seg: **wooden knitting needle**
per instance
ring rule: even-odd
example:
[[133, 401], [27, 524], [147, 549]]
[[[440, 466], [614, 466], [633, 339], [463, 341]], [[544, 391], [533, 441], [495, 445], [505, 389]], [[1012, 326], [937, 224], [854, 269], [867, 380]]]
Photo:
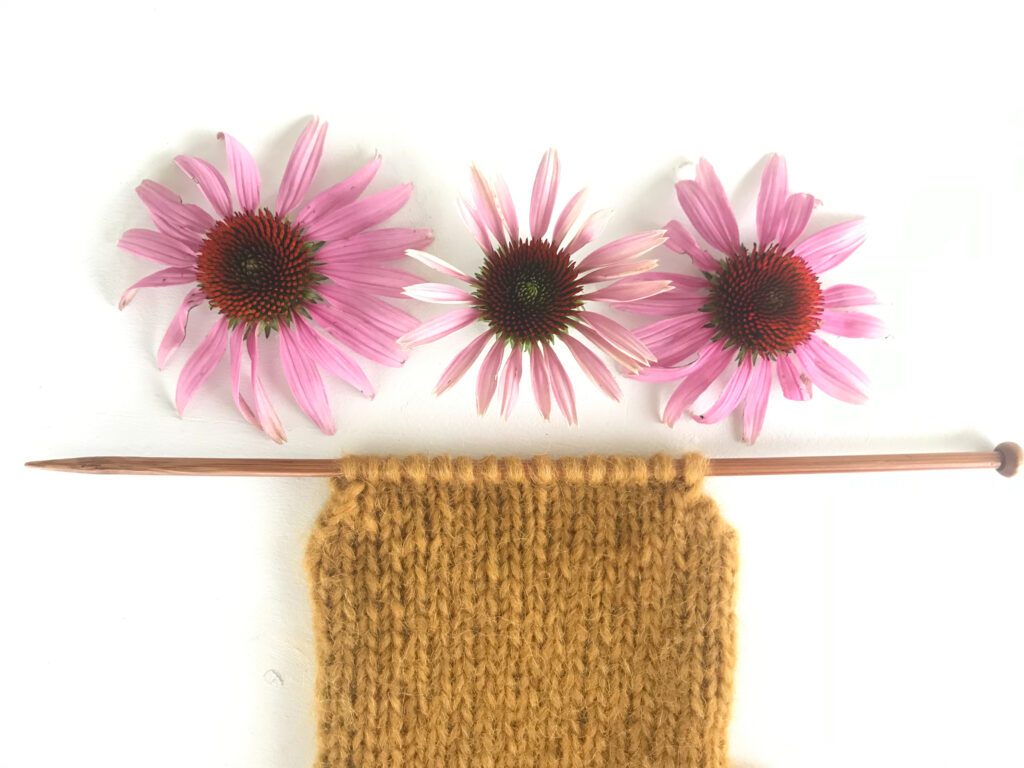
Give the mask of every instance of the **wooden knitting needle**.
[[[719, 476], [801, 474], [958, 469], [995, 469], [1002, 475], [1009, 477], [1016, 474], [1022, 462], [1022, 446], [1011, 442], [1003, 442], [990, 451], [969, 452], [751, 458], [710, 458], [708, 475]], [[305, 477], [325, 477], [337, 474], [338, 459], [191, 458], [99, 456], [44, 460], [26, 462], [26, 466], [50, 470], [96, 474]]]

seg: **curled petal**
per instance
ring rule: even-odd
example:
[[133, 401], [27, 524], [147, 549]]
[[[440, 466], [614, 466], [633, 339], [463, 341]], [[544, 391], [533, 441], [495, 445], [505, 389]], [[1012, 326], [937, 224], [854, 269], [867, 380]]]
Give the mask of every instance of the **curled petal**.
[[567, 335], [562, 335], [561, 339], [582, 369], [592, 381], [596, 385], [612, 399], [618, 401], [622, 397], [621, 389], [608, 368], [591, 350], [575, 339]]
[[198, 252], [203, 236], [213, 225], [215, 220], [204, 209], [192, 204], [184, 204], [180, 197], [164, 186], [149, 180], [144, 180], [136, 189], [137, 194], [147, 208], [158, 230], [182, 243], [192, 252]]
[[224, 354], [227, 336], [227, 319], [221, 315], [207, 335], [189, 358], [182, 370], [178, 380], [176, 392], [176, 406], [179, 414], [183, 413], [184, 409], [198, 388], [210, 375]]
[[361, 367], [333, 344], [327, 340], [297, 316], [294, 320], [296, 332], [296, 339], [307, 355], [321, 369], [348, 383], [362, 394], [372, 399], [375, 394], [374, 387]]
[[407, 286], [403, 289], [403, 293], [411, 298], [430, 303], [447, 304], [471, 304], [474, 300], [472, 295], [460, 288], [441, 283], [420, 283]]
[[[408, 356], [407, 351], [398, 346], [395, 342], [396, 335], [406, 332], [418, 324], [414, 317], [407, 316], [411, 322], [400, 329], [390, 326], [375, 313], [370, 314], [350, 305], [343, 305], [340, 312], [334, 310], [333, 301], [326, 305], [313, 305], [308, 308], [312, 318], [332, 337], [350, 349], [367, 358], [388, 366], [397, 367], [403, 364]], [[363, 296], [364, 305], [373, 297]], [[377, 300], [372, 300], [383, 306], [391, 306]]]
[[637, 372], [629, 377], [637, 381], [652, 383], [658, 383], [681, 380], [687, 376], [689, 371], [686, 367], [672, 367], [650, 366], [641, 369]]
[[320, 267], [320, 272], [342, 286], [355, 286], [381, 296], [402, 297], [404, 287], [420, 282], [420, 277], [411, 273], [391, 268], [359, 264], [347, 264], [341, 267], [335, 264], [325, 264]]
[[877, 297], [872, 291], [864, 287], [850, 284], [837, 284], [825, 289], [823, 293], [824, 308], [834, 309], [867, 305], [877, 303]]
[[531, 235], [535, 240], [543, 238], [549, 227], [557, 192], [559, 172], [559, 163], [557, 155], [554, 149], [550, 149], [543, 157], [537, 171], [531, 197], [530, 220]]
[[296, 222], [306, 227], [315, 226], [323, 216], [347, 205], [358, 199], [376, 175], [381, 165], [381, 156], [377, 153], [373, 159], [342, 181], [315, 195], [296, 217]]
[[756, 212], [758, 241], [764, 245], [778, 241], [783, 212], [788, 195], [788, 183], [785, 159], [776, 154], [772, 154], [762, 174]]
[[286, 442], [286, 434], [282, 424], [270, 400], [259, 376], [259, 358], [258, 337], [257, 333], [252, 333], [246, 338], [247, 348], [251, 363], [250, 373], [253, 392], [253, 409], [258, 422], [263, 431], [276, 442], [280, 444]]
[[481, 416], [485, 413], [497, 388], [497, 379], [504, 353], [505, 342], [498, 337], [485, 357], [478, 374], [476, 394], [477, 410]]
[[586, 189], [580, 189], [569, 201], [565, 206], [556, 221], [552, 242], [556, 248], [561, 248], [569, 232], [575, 224], [582, 210], [586, 197]]
[[196, 253], [180, 242], [161, 232], [143, 229], [130, 229], [123, 234], [117, 245], [124, 250], [155, 262], [177, 267], [194, 267], [197, 260]]
[[755, 442], [760, 433], [764, 422], [768, 400], [770, 392], [772, 367], [771, 362], [760, 356], [753, 366], [744, 404], [743, 417], [743, 440], [749, 443]]
[[595, 330], [612, 344], [632, 356], [640, 360], [653, 362], [654, 356], [646, 346], [636, 338], [632, 332], [612, 319], [596, 313], [585, 311], [579, 311], [576, 316], [581, 320]]
[[157, 362], [158, 368], [163, 369], [173, 354], [182, 344], [186, 336], [187, 319], [191, 309], [201, 304], [205, 297], [200, 288], [193, 288], [186, 296], [167, 329], [157, 352]]
[[456, 207], [462, 221], [467, 229], [471, 234], [478, 245], [484, 253], [490, 253], [493, 249], [486, 227], [472, 208], [466, 201], [459, 197], [456, 201]]
[[530, 351], [531, 385], [539, 411], [545, 420], [550, 419], [551, 399], [551, 391], [542, 349], [539, 345], [534, 345]]
[[501, 375], [501, 387], [502, 391], [501, 402], [501, 414], [504, 419], [508, 419], [517, 398], [522, 374], [522, 348], [517, 344], [513, 344]]
[[706, 412], [695, 417], [697, 421], [710, 424], [717, 423], [734, 411], [742, 400], [747, 391], [754, 365], [750, 355], [745, 355], [724, 388], [718, 399]]
[[724, 342], [719, 341], [706, 348], [695, 362], [681, 369], [685, 378], [681, 382], [667, 401], [663, 415], [663, 421], [671, 427], [695, 401], [718, 377], [726, 368], [732, 358], [732, 352], [724, 348]]
[[130, 286], [122, 295], [119, 301], [119, 309], [123, 310], [131, 301], [139, 289], [147, 287], [164, 287], [195, 282], [196, 278], [196, 271], [194, 267], [170, 267], [150, 274]]
[[592, 301], [617, 302], [629, 302], [648, 298], [672, 290], [672, 282], [664, 281], [645, 281], [627, 282], [623, 281], [599, 289], [589, 294], [584, 294], [583, 298]]
[[284, 172], [278, 193], [276, 209], [278, 214], [284, 216], [291, 212], [305, 197], [321, 160], [324, 142], [328, 126], [326, 122], [320, 124], [318, 118], [313, 118], [307, 125], [297, 141]]
[[316, 257], [318, 261], [333, 262], [347, 262], [363, 260], [374, 261], [396, 260], [402, 258], [408, 249], [422, 248], [433, 241], [433, 233], [431, 229], [395, 228], [380, 228], [366, 231], [347, 239], [328, 242], [317, 251]]
[[695, 239], [678, 221], [672, 220], [665, 226], [668, 237], [667, 246], [673, 251], [689, 256], [695, 265], [704, 272], [715, 273], [721, 269], [720, 263], [704, 250]]
[[782, 215], [778, 235], [778, 245], [784, 249], [788, 249], [797, 238], [802, 234], [806, 227], [815, 206], [819, 202], [813, 196], [806, 194], [794, 194], [789, 197]]
[[645, 359], [639, 359], [612, 344], [594, 329], [581, 323], [577, 323], [572, 326], [584, 337], [629, 373], [636, 373], [650, 363]]
[[406, 255], [441, 273], [469, 283], [475, 282], [471, 277], [448, 262], [438, 257], [423, 251], [412, 249], [407, 249]]
[[260, 176], [258, 167], [249, 151], [230, 135], [222, 132], [218, 134], [218, 138], [225, 141], [227, 160], [232, 176], [238, 201], [242, 211], [252, 211], [258, 208], [260, 203]]
[[658, 266], [658, 262], [654, 260], [642, 260], [640, 261], [627, 261], [595, 269], [578, 281], [582, 284], [610, 281], [637, 275], [650, 271]]
[[477, 359], [488, 341], [492, 338], [493, 333], [489, 330], [481, 334], [457, 354], [442, 374], [434, 390], [436, 395], [440, 395], [459, 381]]
[[793, 249], [794, 254], [805, 261], [815, 274], [820, 274], [837, 266], [852, 254], [865, 241], [864, 224], [863, 219], [856, 219], [827, 227], [801, 241]]
[[478, 319], [481, 315], [481, 311], [471, 308], [461, 308], [444, 314], [423, 323], [418, 327], [399, 338], [397, 342], [400, 346], [411, 347], [431, 342], [448, 335], [468, 325]]
[[654, 230], [620, 238], [596, 249], [577, 264], [577, 268], [581, 273], [629, 261], [654, 249], [668, 240], [666, 230]]
[[253, 411], [240, 392], [241, 372], [241, 352], [247, 326], [240, 324], [231, 331], [228, 341], [229, 357], [231, 376], [232, 396], [235, 405], [245, 420], [255, 426], [260, 426]]
[[553, 348], [545, 343], [544, 348], [544, 360], [547, 367], [548, 378], [554, 398], [570, 426], [578, 423], [574, 391], [570, 380]]
[[816, 353], [812, 343], [808, 342], [796, 348], [794, 352], [799, 363], [813, 383], [830, 396], [848, 403], [861, 404], [866, 400], [866, 395], [856, 377], [835, 362]]
[[195, 182], [205, 197], [219, 216], [223, 218], [232, 215], [232, 204], [227, 182], [219, 171], [211, 164], [202, 158], [180, 155], [175, 158], [175, 162], [181, 170]]
[[822, 314], [820, 328], [821, 330], [841, 336], [855, 338], [879, 338], [885, 335], [885, 327], [881, 320], [873, 316], [864, 313], [853, 311], [840, 311], [829, 309], [825, 309]]
[[796, 356], [792, 354], [787, 354], [779, 357], [776, 362], [776, 369], [783, 394], [787, 399], [798, 401], [810, 400], [812, 396], [812, 385], [810, 380], [798, 365]]
[[605, 227], [612, 213], [611, 209], [604, 209], [591, 214], [584, 222], [574, 237], [564, 249], [566, 253], [570, 255], [589, 244], [593, 240], [598, 237]]
[[289, 327], [282, 324], [279, 335], [281, 362], [286, 381], [298, 406], [325, 434], [332, 435], [336, 429], [323, 381], [305, 347]]
[[702, 158], [697, 162], [696, 182], [704, 190], [710, 203], [711, 212], [717, 220], [725, 241], [731, 249], [722, 252], [733, 253], [738, 249], [739, 241], [738, 226], [728, 198], [720, 181], [710, 163]]

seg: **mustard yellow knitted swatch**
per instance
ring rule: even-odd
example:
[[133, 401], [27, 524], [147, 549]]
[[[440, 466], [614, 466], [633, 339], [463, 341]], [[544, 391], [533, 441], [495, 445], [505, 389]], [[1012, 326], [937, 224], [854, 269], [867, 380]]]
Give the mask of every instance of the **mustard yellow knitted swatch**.
[[346, 458], [309, 544], [307, 561], [314, 607], [317, 654], [318, 760], [319, 768], [494, 766], [724, 767], [735, 650], [733, 601], [737, 561], [735, 534], [700, 488], [706, 460], [687, 455], [680, 465], [665, 456], [643, 459], [598, 456], [581, 459]]

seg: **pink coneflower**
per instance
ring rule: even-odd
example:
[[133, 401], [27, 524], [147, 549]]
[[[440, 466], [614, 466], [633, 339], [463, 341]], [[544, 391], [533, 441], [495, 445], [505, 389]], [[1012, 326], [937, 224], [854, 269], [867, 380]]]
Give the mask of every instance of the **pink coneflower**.
[[808, 194], [789, 194], [785, 161], [773, 154], [763, 172], [756, 214], [758, 241], [748, 245], [740, 241], [736, 218], [712, 166], [702, 159], [697, 165], [695, 179], [677, 183], [678, 199], [692, 227], [719, 256], [710, 254], [677, 220], [667, 224], [670, 249], [689, 256], [704, 276], [659, 273], [646, 276], [672, 280], [675, 291], [622, 306], [623, 311], [669, 316], [635, 332], [657, 356], [657, 365], [640, 372], [636, 378], [648, 381], [680, 381], [664, 408], [663, 421], [672, 426], [716, 380], [728, 371], [725, 387], [710, 409], [693, 417], [704, 424], [720, 421], [743, 404], [743, 438], [752, 443], [761, 431], [773, 378], [777, 375], [784, 397], [794, 400], [810, 399], [813, 383], [830, 396], [852, 403], [864, 402], [867, 378], [859, 368], [822, 338], [821, 332], [850, 337], [878, 337], [884, 330], [876, 318], [848, 308], [875, 302], [872, 291], [856, 285], [835, 285], [822, 290], [818, 276], [842, 263], [864, 241], [862, 219], [840, 223], [803, 238], [816, 199]]
[[[411, 195], [411, 183], [360, 198], [381, 165], [379, 155], [349, 177], [315, 196], [301, 208], [322, 156], [327, 124], [314, 119], [303, 130], [288, 161], [273, 209], [261, 206], [260, 173], [250, 153], [232, 137], [222, 133], [235, 193], [234, 201], [222, 173], [202, 158], [179, 156], [174, 161], [196, 183], [214, 212], [185, 202], [167, 187], [146, 179], [136, 190], [151, 215], [157, 230], [129, 229], [118, 243], [122, 249], [167, 266], [130, 286], [120, 301], [122, 309], [140, 288], [193, 284], [160, 344], [156, 362], [162, 368], [184, 340], [189, 312], [204, 302], [216, 316], [214, 325], [185, 364], [177, 384], [176, 403], [179, 414], [228, 350], [233, 400], [244, 418], [281, 443], [286, 436], [259, 375], [260, 336], [278, 335], [280, 359], [287, 383], [299, 407], [327, 434], [334, 434], [335, 425], [320, 372], [336, 376], [371, 398], [374, 388], [360, 365], [337, 345], [341, 344], [368, 359], [390, 366], [400, 365], [406, 356], [395, 339], [418, 325], [416, 319], [378, 297], [401, 297], [401, 289], [418, 278], [385, 264], [403, 258], [405, 249], [422, 247], [433, 240], [429, 229], [372, 229], [401, 209]], [[251, 400], [241, 394], [243, 352], [248, 356]]]
[[434, 390], [439, 394], [458, 382], [490, 343], [479, 370], [476, 395], [478, 411], [484, 414], [501, 381], [501, 414], [507, 419], [517, 398], [523, 367], [523, 352], [529, 355], [531, 382], [537, 405], [546, 420], [550, 414], [552, 396], [569, 424], [577, 421], [574, 389], [556, 351], [556, 341], [565, 347], [592, 381], [611, 398], [618, 400], [622, 392], [607, 366], [589, 347], [569, 332], [574, 332], [633, 373], [653, 360], [653, 355], [630, 331], [612, 319], [584, 308], [591, 301], [621, 303], [652, 296], [671, 288], [669, 281], [637, 278], [625, 283], [621, 278], [646, 272], [656, 266], [656, 262], [635, 260], [667, 240], [662, 229], [620, 238], [595, 250], [577, 262], [577, 255], [597, 237], [610, 213], [602, 210], [583, 219], [577, 228], [585, 198], [582, 190], [569, 200], [551, 228], [559, 177], [559, 161], [553, 149], [544, 155], [536, 175], [529, 216], [529, 236], [521, 237], [516, 211], [504, 180], [498, 178], [493, 186], [474, 166], [472, 170], [472, 202], [459, 201], [467, 227], [484, 253], [484, 262], [473, 277], [435, 256], [414, 250], [408, 254], [443, 274], [463, 281], [466, 289], [442, 283], [424, 283], [407, 287], [404, 293], [422, 301], [463, 306], [427, 322], [398, 340], [408, 347], [434, 341], [478, 320], [488, 326], [450, 362]]

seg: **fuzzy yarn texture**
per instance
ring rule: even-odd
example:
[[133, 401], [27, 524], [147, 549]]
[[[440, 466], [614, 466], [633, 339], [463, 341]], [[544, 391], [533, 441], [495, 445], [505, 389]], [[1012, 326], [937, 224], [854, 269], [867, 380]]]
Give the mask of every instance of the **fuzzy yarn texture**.
[[317, 647], [318, 768], [368, 768], [372, 766], [568, 766], [725, 767], [735, 648], [734, 590], [737, 567], [736, 536], [701, 488], [706, 459], [689, 454], [679, 470], [672, 458], [591, 457], [578, 459], [346, 458], [312, 536], [307, 553]]

